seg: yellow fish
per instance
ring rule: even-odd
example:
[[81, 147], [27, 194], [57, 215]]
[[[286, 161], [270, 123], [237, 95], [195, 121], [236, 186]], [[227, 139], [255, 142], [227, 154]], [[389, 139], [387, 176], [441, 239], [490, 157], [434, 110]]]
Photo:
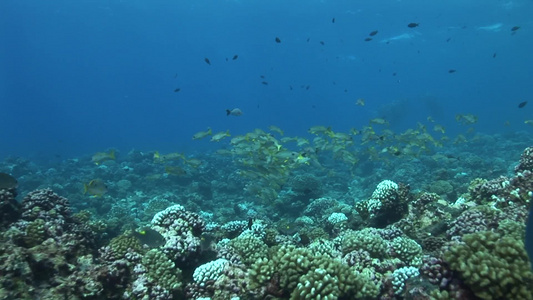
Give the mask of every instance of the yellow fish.
[[115, 160], [116, 158], [114, 149], [113, 149], [108, 152], [99, 152], [95, 153], [92, 157], [92, 162], [93, 162], [97, 165], [98, 165], [102, 162], [108, 160]]
[[227, 132], [220, 132], [212, 136], [211, 141], [214, 142], [218, 142], [223, 139], [230, 136], [229, 130], [225, 131]]
[[161, 155], [157, 150], [154, 154], [154, 160], [160, 162], [172, 160], [185, 159], [185, 157], [183, 153], [179, 153], [175, 152], [176, 153], [170, 153], [165, 155]]
[[212, 131], [211, 128], [208, 128], [207, 131], [199, 132], [193, 135], [193, 140], [197, 140], [202, 139], [210, 135], [212, 135]]
[[170, 174], [168, 175], [180, 176], [184, 176], [188, 173], [185, 170], [180, 167], [176, 166], [165, 166], [165, 173]]
[[108, 191], [107, 186], [102, 179], [95, 179], [91, 180], [88, 184], [84, 184], [84, 194], [89, 194], [93, 196], [100, 197], [102, 197]]
[[269, 125], [269, 130], [275, 132], [276, 132], [283, 136], [284, 134], [283, 129], [282, 131], [279, 127], [272, 125], [270, 127]]

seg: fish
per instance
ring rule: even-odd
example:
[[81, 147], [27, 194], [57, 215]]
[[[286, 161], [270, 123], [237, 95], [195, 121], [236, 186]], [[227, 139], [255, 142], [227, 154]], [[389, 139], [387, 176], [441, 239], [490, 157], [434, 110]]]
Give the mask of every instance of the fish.
[[203, 139], [204, 138], [210, 135], [212, 135], [212, 131], [211, 128], [208, 128], [207, 131], [205, 131], [197, 132], [197, 133], [193, 135], [192, 139], [195, 140]]
[[497, 54], [496, 51], [492, 56], [494, 59], [497, 55]]
[[516, 31], [520, 29], [522, 27], [518, 26], [513, 26], [511, 29], [511, 31], [515, 32]]
[[234, 60], [238, 59], [238, 55], [236, 54], [235, 54], [232, 59], [233, 60]]
[[325, 45], [325, 42], [323, 41], [318, 42], [322, 45]]
[[369, 34], [369, 36], [375, 36], [378, 32], [378, 30], [373, 30], [375, 31], [371, 31]]
[[238, 108], [233, 108], [235, 109], [226, 109], [226, 113], [228, 117], [230, 115], [235, 116], [240, 116], [244, 113]]
[[269, 125], [269, 130], [275, 132], [276, 132], [283, 136], [284, 134], [283, 130], [276, 126], [272, 125], [270, 127]]
[[268, 85], [268, 83], [269, 82], [265, 81], [260, 82], [264, 85]]
[[203, 162], [199, 159], [195, 158], [193, 158], [185, 160], [185, 163], [194, 168], [198, 168], [202, 163]]
[[496, 23], [491, 25], [485, 26], [483, 26], [477, 27], [477, 30], [481, 30], [497, 32], [500, 31], [503, 25], [502, 23]]
[[369, 41], [372, 41], [373, 39], [369, 37], [367, 37], [363, 40], [367, 42]]
[[281, 43], [281, 41], [279, 37], [276, 37], [275, 40], [276, 43]]
[[178, 152], [161, 155], [157, 150], [153, 155], [154, 161], [164, 162], [163, 161], [179, 160], [181, 159], [185, 160], [185, 155], [182, 153], [178, 153]]
[[533, 270], [533, 203], [530, 203], [530, 209], [528, 219], [526, 226], [525, 241], [525, 247], [530, 260], [530, 265], [532, 272]]
[[253, 221], [254, 223], [254, 218], [251, 218], [251, 216], [248, 220], [247, 228], [250, 230], [252, 229]]
[[522, 108], [526, 106], [528, 102], [526, 101], [522, 101], [524, 102], [519, 103], [518, 108]]
[[114, 160], [116, 159], [115, 150], [113, 149], [108, 152], [99, 152], [95, 153], [92, 157], [92, 162], [93, 162], [97, 165], [98, 165], [102, 162], [108, 160]]
[[209, 59], [208, 58], [204, 58], [204, 61], [209, 65], [211, 65], [211, 63]]
[[533, 125], [533, 120], [526, 120], [525, 119], [524, 124]]
[[335, 18], [332, 18], [332, 23], [335, 23]]
[[457, 71], [454, 69], [450, 69], [449, 68], [448, 73], [454, 73]]
[[443, 134], [446, 132], [444, 127], [442, 125], [436, 124], [435, 123], [433, 130], [439, 132]]
[[228, 130], [224, 132], [220, 132], [212, 136], [211, 141], [214, 142], [218, 142], [223, 139], [231, 136], [229, 132], [229, 130]]
[[391, 41], [395, 41], [406, 40], [411, 39], [415, 37], [415, 34], [408, 33], [404, 33], [404, 34], [399, 35], [379, 41], [382, 43], [387, 43], [387, 44], [391, 42]]
[[107, 186], [103, 180], [99, 179], [95, 179], [88, 182], [90, 183], [84, 184], [83, 190], [84, 189], [83, 193], [85, 194], [89, 194], [93, 196], [100, 197], [107, 193], [108, 189]]
[[183, 176], [187, 175], [187, 171], [182, 168], [178, 166], [165, 166], [165, 173], [175, 176]]
[[133, 236], [137, 238], [140, 242], [141, 244], [149, 246], [149, 248], [156, 248], [160, 246], [163, 246], [166, 242], [165, 238], [158, 232], [148, 227], [144, 228], [141, 228], [133, 232]]
[[182, 89], [178, 88], [177, 88], [173, 91], [176, 92], [178, 92]]
[[412, 28], [418, 27], [419, 25], [419, 23], [409, 23], [407, 26], [407, 27]]
[[0, 190], [4, 189], [11, 190], [9, 189], [14, 189], [18, 187], [18, 181], [12, 176], [6, 173], [4, 173], [0, 172]]
[[389, 122], [386, 120], [382, 118], [373, 118], [375, 119], [371, 119], [369, 122], [372, 124], [385, 125], [389, 125]]
[[356, 100], [356, 105], [361, 106], [365, 106], [365, 100], [364, 98], [360, 98]]
[[467, 124], [473, 124], [477, 123], [478, 119], [479, 118], [475, 115], [469, 114], [463, 115], [465, 114], [456, 114], [455, 118], [457, 122], [459, 122], [466, 125]]

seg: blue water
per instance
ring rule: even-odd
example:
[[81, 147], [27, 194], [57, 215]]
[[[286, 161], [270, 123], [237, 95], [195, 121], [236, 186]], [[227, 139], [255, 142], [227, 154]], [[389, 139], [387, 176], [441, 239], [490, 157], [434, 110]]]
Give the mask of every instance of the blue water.
[[[430, 116], [448, 129], [450, 135], [466, 130], [453, 119], [456, 113], [471, 113], [480, 117], [474, 129], [483, 133], [531, 132], [532, 127], [523, 122], [532, 118], [533, 101], [520, 110], [517, 104], [531, 99], [533, 26], [531, 1], [188, 1], [26, 1], [5, 0], [0, 3], [0, 156], [55, 156], [70, 157], [102, 151], [111, 147], [123, 150], [189, 151], [214, 147], [208, 140], [191, 141], [192, 134], [210, 127], [215, 132], [229, 130], [233, 136], [275, 124], [291, 135], [305, 136], [310, 125], [326, 125], [340, 131], [365, 125], [374, 117], [388, 118], [393, 129], [403, 130]], [[237, 107], [245, 113], [241, 117], [226, 116], [225, 110]], [[365, 107], [354, 105], [357, 98], [365, 98]], [[372, 41], [364, 41], [373, 30], [378, 30]], [[420, 24], [415, 28], [406, 27], [412, 21]], [[513, 25], [521, 28], [512, 34]], [[205, 63], [203, 58], [209, 58], [211, 65]]]

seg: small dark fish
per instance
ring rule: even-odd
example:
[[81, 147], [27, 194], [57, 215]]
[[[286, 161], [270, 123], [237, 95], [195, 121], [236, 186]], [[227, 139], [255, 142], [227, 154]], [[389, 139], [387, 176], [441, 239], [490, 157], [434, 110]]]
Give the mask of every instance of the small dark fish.
[[307, 85], [306, 88], [306, 90], [309, 90], [310, 89], [310, 85]]
[[450, 38], [449, 38], [445, 41], [448, 42], [452, 39]]
[[375, 36], [378, 32], [378, 30], [375, 30], [371, 32], [370, 31], [369, 36]]
[[233, 56], [232, 60], [234, 60], [238, 59], [238, 55], [237, 54]]
[[454, 73], [457, 71], [454, 69], [450, 69], [449, 68], [448, 73]]
[[368, 37], [364, 39], [365, 42], [372, 41], [372, 38]]
[[332, 18], [332, 23], [335, 23], [335, 18]]
[[407, 26], [407, 27], [412, 28], [418, 27], [419, 25], [419, 23], [409, 23]]
[[494, 59], [497, 55], [497, 53], [494, 53], [492, 56]]
[[281, 41], [279, 37], [276, 37], [275, 40], [276, 43], [281, 43]]
[[289, 86], [290, 90], [294, 90], [293, 89], [292, 85]]
[[264, 75], [260, 75], [260, 78], [264, 79], [266, 77]]
[[180, 92], [181, 89], [179, 88], [177, 88], [173, 91], [176, 92]]
[[325, 45], [324, 41], [320, 41], [321, 46], [322, 45]]
[[344, 89], [344, 92], [347, 93], [349, 91], [346, 89]]
[[249, 218], [247, 226], [247, 227], [250, 231], [252, 229], [253, 221], [254, 223], [254, 218]]
[[229, 61], [230, 60], [226, 57], [225, 59], [227, 63]]
[[511, 32], [512, 30], [513, 32], [518, 30], [522, 27], [518, 26], [515, 26], [511, 28]]
[[268, 83], [269, 82], [265, 81], [260, 82], [264, 85], [268, 85]]
[[209, 65], [211, 65], [211, 63], [209, 59], [207, 58], [205, 58], [204, 61]]
[[177, 78], [178, 74], [176, 73], [174, 77], [175, 78]]
[[519, 103], [518, 108], [522, 108], [526, 106], [528, 102], [526, 101]]
[[310, 40], [310, 38], [306, 38], [308, 39], [305, 41], [309, 42]]
[[395, 72], [393, 72], [392, 75], [395, 76], [398, 74]]

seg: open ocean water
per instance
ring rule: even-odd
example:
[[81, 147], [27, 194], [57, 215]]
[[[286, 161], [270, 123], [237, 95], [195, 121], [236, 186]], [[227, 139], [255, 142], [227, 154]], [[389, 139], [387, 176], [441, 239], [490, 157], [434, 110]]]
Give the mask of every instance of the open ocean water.
[[81, 1], [2, 1], [0, 5], [0, 299], [533, 299], [533, 275], [529, 257], [533, 254], [533, 224], [528, 223], [533, 192], [533, 57], [533, 1], [301, 1], [168, 1], [85, 0]]

